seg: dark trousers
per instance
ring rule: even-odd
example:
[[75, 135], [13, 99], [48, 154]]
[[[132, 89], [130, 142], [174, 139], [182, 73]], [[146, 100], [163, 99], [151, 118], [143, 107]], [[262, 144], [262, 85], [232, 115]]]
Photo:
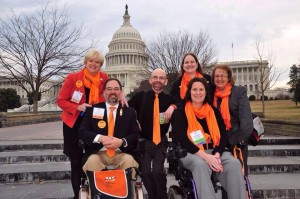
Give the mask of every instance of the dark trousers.
[[83, 173], [82, 168], [82, 161], [83, 153], [81, 148], [79, 147], [78, 142], [79, 141], [78, 134], [78, 130], [81, 123], [81, 118], [78, 118], [73, 127], [73, 128], [70, 127], [63, 123], [63, 127], [64, 147], [64, 154], [68, 156], [70, 160], [71, 166], [71, 182], [74, 194], [74, 199], [78, 199], [79, 198], [79, 194], [81, 182], [81, 178]]
[[81, 178], [83, 173], [82, 168], [82, 159], [72, 159], [71, 157], [70, 161], [71, 165], [71, 182], [74, 194], [74, 199], [78, 199], [79, 198], [79, 194], [81, 182]]
[[[166, 173], [164, 168], [164, 164], [166, 157], [167, 143], [167, 136], [163, 137], [161, 142], [157, 145], [154, 144], [152, 140], [145, 140], [145, 152], [143, 158], [139, 160], [144, 185], [147, 190], [149, 198], [150, 199], [167, 199], [167, 190], [166, 183], [167, 185]], [[152, 169], [151, 167], [152, 164]]]

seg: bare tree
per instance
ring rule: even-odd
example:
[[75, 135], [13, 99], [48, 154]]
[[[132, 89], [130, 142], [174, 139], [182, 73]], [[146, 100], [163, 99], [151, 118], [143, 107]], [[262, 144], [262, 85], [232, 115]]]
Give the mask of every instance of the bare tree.
[[[78, 27], [72, 26], [71, 22], [68, 16], [68, 12], [65, 8], [59, 9], [55, 7], [50, 7], [47, 3], [42, 6], [31, 14], [15, 14], [12, 10], [12, 15], [4, 19], [0, 19], [0, 69], [5, 78], [17, 80], [18, 85], [24, 89], [28, 93], [33, 93], [34, 102], [33, 111], [36, 114], [38, 109], [37, 104], [41, 85], [52, 77], [61, 76], [72, 70], [79, 68], [79, 64], [82, 63], [82, 58], [87, 49], [80, 46], [79, 42], [83, 39], [82, 32], [82, 27]], [[29, 85], [29, 89], [24, 84]]]
[[264, 45], [264, 43], [259, 35], [254, 37], [254, 42], [256, 53], [256, 59], [257, 59], [259, 63], [258, 68], [259, 72], [258, 83], [258, 92], [260, 92], [262, 97], [261, 102], [262, 100], [262, 110], [263, 118], [265, 115], [265, 92], [274, 86], [278, 79], [282, 73], [280, 73], [276, 70], [275, 63], [276, 58], [274, 56], [271, 50], [266, 52]]
[[169, 85], [165, 90], [169, 91], [171, 86], [178, 76], [178, 74], [184, 53], [192, 52], [197, 55], [199, 60], [204, 68], [211, 64], [216, 63], [216, 60], [214, 60], [216, 53], [215, 48], [211, 40], [206, 32], [199, 31], [199, 33], [195, 35], [187, 32], [182, 32], [180, 31], [175, 33], [162, 33], [155, 39], [151, 41], [146, 42], [146, 53], [148, 57], [148, 62], [150, 71], [157, 68], [161, 68], [166, 71], [169, 81]]

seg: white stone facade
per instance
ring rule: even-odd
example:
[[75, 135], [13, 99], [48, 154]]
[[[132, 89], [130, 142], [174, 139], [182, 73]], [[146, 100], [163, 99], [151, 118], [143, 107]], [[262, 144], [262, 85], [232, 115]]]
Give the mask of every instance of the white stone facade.
[[[61, 83], [54, 81], [49, 80], [41, 85], [40, 89], [41, 95], [41, 101], [46, 100], [52, 99], [56, 98], [61, 87]], [[22, 105], [28, 103], [27, 97], [27, 93], [26, 92], [22, 87], [18, 85], [16, 80], [11, 80], [1, 79], [0, 82], [0, 88], [8, 89], [7, 88], [15, 89], [18, 95], [20, 96], [21, 102]], [[27, 90], [31, 91], [33, 89], [31, 89], [29, 84], [23, 80], [22, 83]]]

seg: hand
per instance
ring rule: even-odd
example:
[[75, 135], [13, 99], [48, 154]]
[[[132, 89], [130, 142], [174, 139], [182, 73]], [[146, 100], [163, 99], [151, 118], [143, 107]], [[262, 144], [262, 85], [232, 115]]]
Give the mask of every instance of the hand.
[[221, 163], [220, 154], [218, 153], [214, 154], [216, 155], [207, 154], [207, 157], [205, 159], [207, 163], [212, 170], [216, 172], [223, 172], [223, 167]]
[[103, 145], [107, 148], [111, 148], [116, 149], [120, 147], [121, 147], [122, 143], [122, 139], [117, 138], [115, 137], [107, 136], [103, 136], [102, 141]]
[[169, 122], [174, 111], [175, 110], [173, 106], [170, 106], [164, 113], [164, 120], [166, 123]]
[[79, 111], [85, 112], [86, 111], [86, 107], [91, 107], [91, 105], [86, 103], [84, 103], [80, 105], [77, 107], [78, 112]]
[[122, 105], [123, 108], [124, 106], [125, 104], [128, 108], [129, 106], [127, 100], [124, 94], [124, 92], [121, 92], [120, 97], [120, 101]]
[[102, 135], [101, 138], [101, 142], [104, 146], [109, 145], [112, 141], [113, 138], [111, 137]]

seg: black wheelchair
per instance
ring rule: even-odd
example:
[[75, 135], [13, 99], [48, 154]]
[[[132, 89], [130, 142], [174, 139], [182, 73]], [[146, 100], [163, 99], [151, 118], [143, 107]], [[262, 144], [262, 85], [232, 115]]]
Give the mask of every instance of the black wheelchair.
[[[135, 171], [135, 175], [136, 174], [134, 178], [131, 178], [131, 186], [132, 190], [128, 190], [128, 191], [132, 191], [131, 196], [133, 196], [132, 199], [141, 199], [145, 198], [145, 196], [143, 192], [143, 185], [141, 172], [136, 168], [131, 168]], [[81, 179], [81, 185], [79, 194], [79, 198], [82, 199], [92, 199], [90, 191], [91, 191], [88, 178], [86, 174], [83, 171]], [[144, 146], [144, 139], [139, 138], [136, 148], [134, 151], [137, 156], [139, 156], [143, 154]], [[79, 146], [81, 147], [83, 151], [83, 155], [85, 155], [85, 151], [87, 146], [87, 144], [83, 142], [85, 141], [79, 140]], [[108, 166], [105, 170], [115, 170], [116, 168], [112, 166]], [[106, 199], [106, 197], [98, 196], [94, 199], [98, 198], [102, 199]], [[86, 158], [82, 161], [85, 162]], [[110, 197], [108, 198], [112, 198], [114, 197]]]
[[[189, 170], [184, 168], [180, 159], [187, 155], [187, 150], [182, 148], [173, 142], [169, 142], [169, 145], [167, 153], [167, 161], [169, 164], [169, 168], [168, 173], [174, 174], [175, 178], [178, 182], [178, 186], [174, 185], [170, 186], [168, 193], [168, 199], [198, 199], [195, 183], [193, 179], [192, 172]], [[213, 172], [211, 179], [216, 193], [220, 191], [221, 193], [222, 199], [227, 199], [227, 194], [224, 188], [219, 184], [217, 179], [215, 173]], [[248, 199], [252, 199], [250, 183], [247, 176], [245, 176], [245, 182], [247, 194]]]

